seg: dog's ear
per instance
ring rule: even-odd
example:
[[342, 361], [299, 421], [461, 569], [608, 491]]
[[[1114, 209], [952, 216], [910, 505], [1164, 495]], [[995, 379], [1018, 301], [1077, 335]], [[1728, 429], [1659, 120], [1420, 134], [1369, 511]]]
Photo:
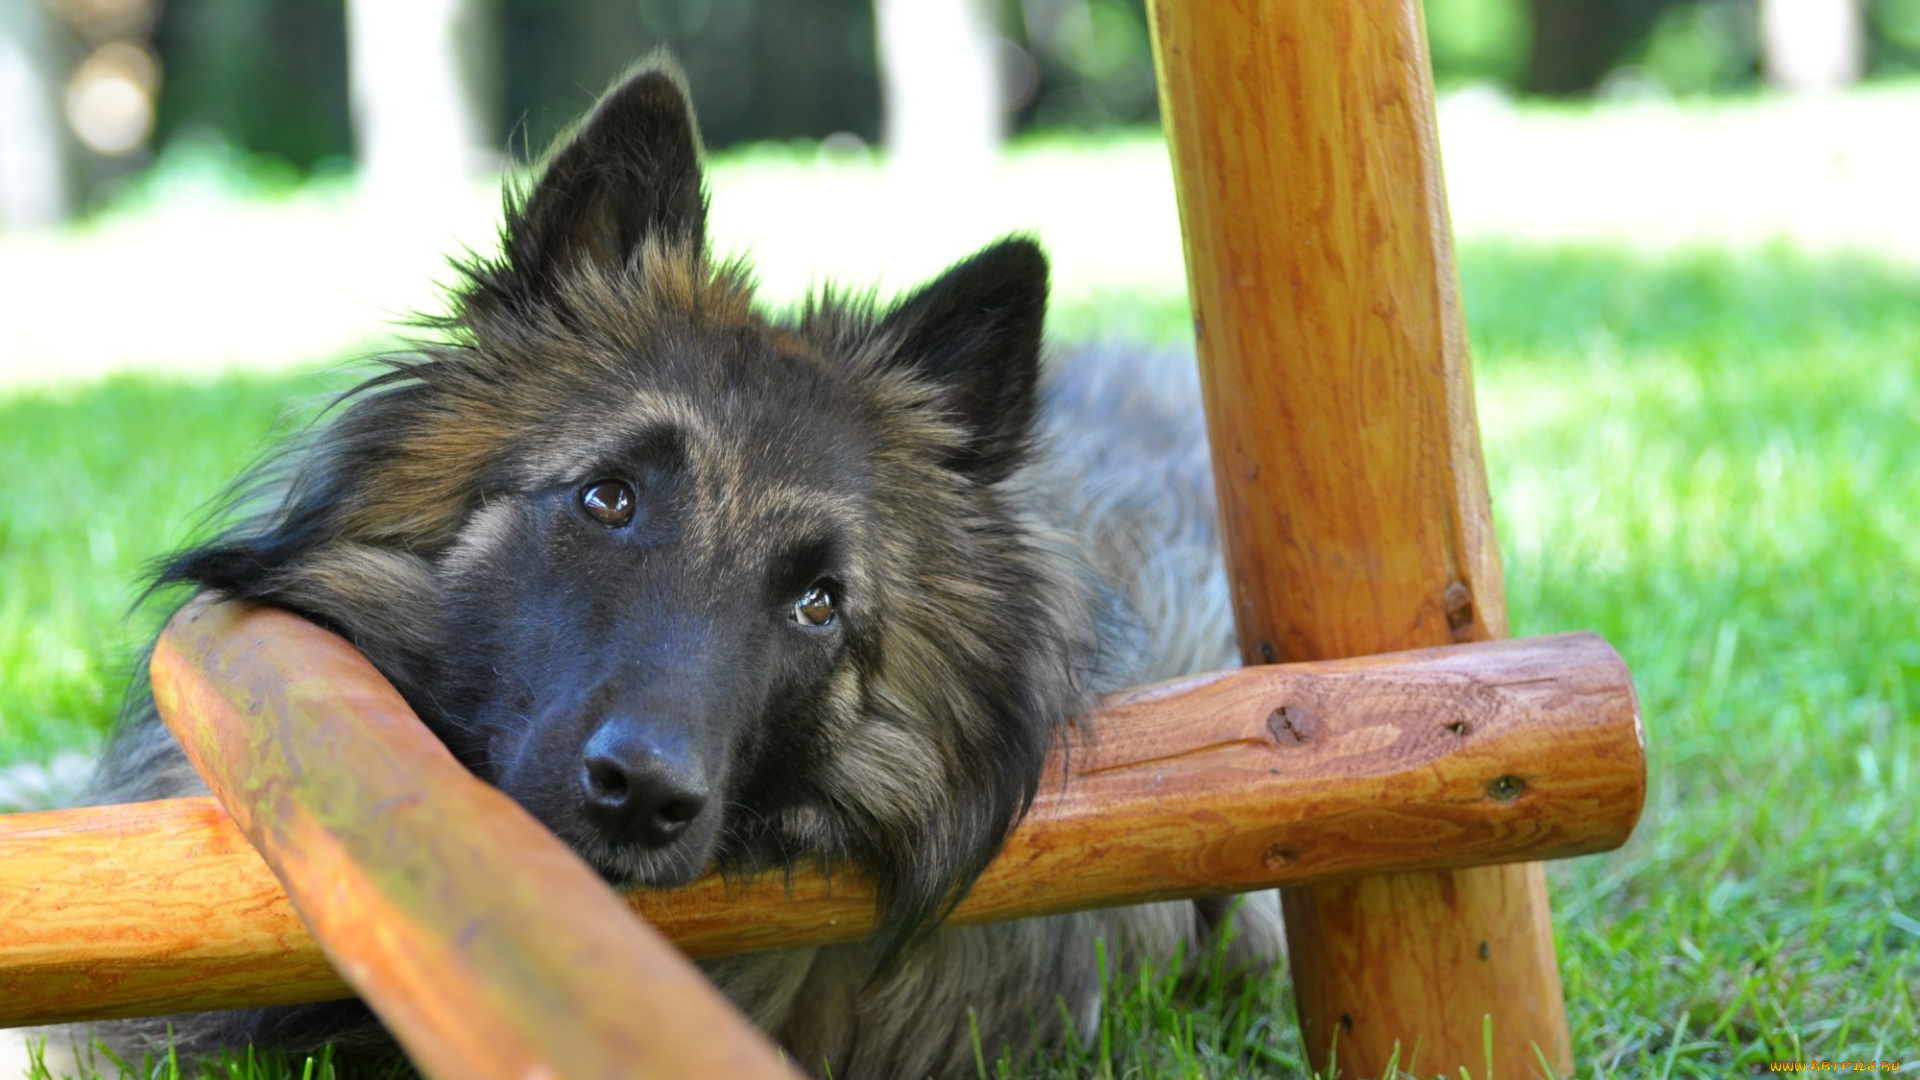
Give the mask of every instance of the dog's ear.
[[572, 271], [591, 265], [604, 269], [622, 268], [648, 240], [698, 246], [704, 243], [707, 202], [703, 182], [700, 138], [683, 76], [670, 58], [658, 53], [615, 83], [576, 130], [556, 143], [529, 195], [518, 205], [509, 207], [501, 261], [477, 274], [482, 293], [499, 290], [545, 296]]
[[1028, 446], [1037, 405], [1039, 371], [1048, 287], [1048, 262], [1036, 243], [1015, 237], [995, 244], [953, 267], [899, 303], [882, 325], [898, 344], [894, 361], [918, 372], [940, 387], [943, 407], [968, 431], [968, 442], [951, 465], [989, 484], [1005, 478], [1020, 462]]

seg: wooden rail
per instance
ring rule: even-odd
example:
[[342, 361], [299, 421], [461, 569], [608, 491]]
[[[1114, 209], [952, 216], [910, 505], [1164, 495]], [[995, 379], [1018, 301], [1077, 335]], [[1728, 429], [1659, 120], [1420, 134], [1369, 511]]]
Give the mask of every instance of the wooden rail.
[[[1243, 657], [1250, 663], [1329, 659], [1507, 635], [1506, 605], [1481, 453], [1434, 120], [1433, 86], [1419, 0], [1150, 0], [1163, 123], [1172, 155], [1228, 566]], [[1381, 1077], [1391, 1060], [1425, 1075], [1521, 1076], [1573, 1067], [1543, 873], [1538, 866], [1500, 866], [1339, 881], [1288, 890], [1284, 897], [1300, 1021], [1314, 1067], [1356, 1077]], [[1483, 1037], [1485, 1017], [1492, 1018], [1491, 1061]]]
[[[1595, 635], [1572, 635], [1215, 673], [1118, 695], [1074, 735], [1072, 754], [1055, 757], [1034, 809], [952, 919], [964, 925], [1090, 907], [1397, 871], [1576, 855], [1616, 847], [1630, 834], [1644, 797], [1644, 755], [1633, 687], [1616, 653]], [[334, 956], [363, 994], [370, 966], [433, 953], [476, 968], [494, 954], [498, 923], [476, 921], [464, 905], [503, 893], [526, 931], [588, 966], [577, 974], [603, 989], [609, 964], [660, 965], [579, 937], [589, 910], [606, 919], [606, 904], [551, 900], [554, 882], [579, 876], [561, 851], [503, 867], [480, 861], [532, 823], [465, 772], [407, 716], [395, 693], [345, 641], [283, 612], [193, 605], [173, 622], [154, 658], [161, 703], [217, 768], [231, 751], [268, 763], [238, 782], [241, 806], [271, 811], [251, 826], [285, 867], [308, 842], [328, 862], [293, 871], [320, 904], [351, 883], [379, 894], [382, 920], [353, 923], [354, 908], [306, 913], [334, 944], [364, 940], [376, 955]], [[0, 1025], [330, 999], [349, 994], [270, 870], [211, 799], [0, 816]], [[698, 957], [861, 938], [872, 925], [873, 893], [862, 880], [802, 865], [785, 874], [632, 894], [630, 904], [685, 952]], [[463, 1027], [484, 1035], [509, 1024], [458, 1000], [465, 975], [420, 998], [465, 1015]], [[200, 729], [234, 710], [248, 714], [244, 727], [222, 734]], [[397, 945], [388, 924], [422, 936], [428, 947]], [[640, 1013], [588, 1011], [612, 1028]], [[562, 977], [530, 962], [526, 976]]]
[[285, 612], [211, 602], [203, 596], [176, 613], [156, 646], [150, 669], [159, 711], [210, 788], [265, 860], [334, 965], [430, 1078], [485, 1080], [795, 1076], [772, 1045], [682, 956], [630, 912], [590, 868], [506, 795], [477, 779], [421, 724], [395, 689], [342, 639]]

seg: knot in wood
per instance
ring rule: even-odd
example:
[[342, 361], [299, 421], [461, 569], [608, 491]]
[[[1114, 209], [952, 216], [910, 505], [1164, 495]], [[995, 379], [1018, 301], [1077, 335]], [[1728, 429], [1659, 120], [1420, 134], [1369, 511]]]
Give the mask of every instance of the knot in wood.
[[1470, 630], [1473, 620], [1473, 606], [1471, 592], [1463, 583], [1456, 581], [1449, 584], [1443, 593], [1443, 605], [1449, 628], [1456, 641], [1463, 640], [1466, 632]]
[[1272, 711], [1267, 719], [1267, 726], [1276, 743], [1284, 748], [1305, 744], [1317, 734], [1317, 720], [1307, 707], [1296, 704], [1282, 706]]
[[1262, 853], [1261, 862], [1266, 869], [1278, 869], [1294, 862], [1298, 857], [1296, 853], [1275, 842], [1267, 847]]

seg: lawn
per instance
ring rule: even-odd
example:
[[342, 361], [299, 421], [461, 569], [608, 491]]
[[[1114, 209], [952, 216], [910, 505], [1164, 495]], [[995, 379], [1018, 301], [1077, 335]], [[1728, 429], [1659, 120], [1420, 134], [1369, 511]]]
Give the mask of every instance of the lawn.
[[[1639, 686], [1652, 757], [1649, 807], [1625, 850], [1552, 866], [1555, 924], [1580, 1075], [1720, 1077], [1777, 1059], [1916, 1059], [1920, 1039], [1920, 507], [1920, 271], [1910, 259], [1758, 238], [1523, 236], [1464, 228], [1460, 256], [1485, 443], [1516, 634], [1597, 629], [1625, 655]], [[138, 373], [0, 391], [0, 764], [91, 747], [112, 714], [132, 650], [154, 625], [149, 612], [123, 620], [144, 562], [194, 533], [202, 505], [272, 437], [298, 425], [340, 376], [308, 367], [207, 377]], [[1298, 1076], [1305, 1072], [1284, 979], [1211, 990], [1192, 1000], [1152, 977], [1117, 987], [1100, 1042], [1042, 1066], [1041, 1076]], [[1064, 337], [1114, 332], [1176, 341], [1188, 325], [1176, 278], [1159, 268], [1131, 277], [1068, 274], [1055, 321]], [[1096, 144], [1074, 160], [1118, 169], [1142, 143]], [[774, 190], [782, 163], [779, 154], [739, 160], [739, 174]], [[1608, 114], [1526, 115], [1527, 123], [1614, 130]], [[237, 1069], [238, 1077], [303, 1076], [304, 1065]], [[1033, 153], [1031, 169], [1056, 169], [1055, 146]], [[958, 252], [913, 253], [921, 266]]]

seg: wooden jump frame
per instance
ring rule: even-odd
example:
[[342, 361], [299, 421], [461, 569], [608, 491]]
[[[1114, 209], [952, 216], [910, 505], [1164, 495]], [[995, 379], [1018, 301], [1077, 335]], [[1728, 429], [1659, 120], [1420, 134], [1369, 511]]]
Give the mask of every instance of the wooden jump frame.
[[[1543, 879], [1537, 860], [1607, 850], [1629, 836], [1645, 792], [1644, 747], [1630, 679], [1612, 651], [1591, 634], [1501, 643], [1507, 629], [1434, 136], [1432, 90], [1418, 0], [1153, 2], [1151, 14], [1165, 125], [1173, 155], [1236, 618], [1247, 667], [1120, 695], [1103, 710], [955, 919], [985, 921], [1140, 900], [1283, 886], [1301, 1023], [1316, 1068], [1379, 1077], [1393, 1060], [1423, 1073], [1511, 1076], [1572, 1066]], [[525, 812], [462, 770], [372, 668], [340, 640], [284, 613], [194, 602], [168, 626], [152, 669], [161, 709], [231, 817], [205, 799], [0, 817], [0, 1025], [364, 996], [431, 1077], [776, 1076], [787, 1067], [652, 927], [695, 956], [858, 938], [871, 925], [872, 893], [849, 877], [719, 883], [628, 898], [641, 921]]]
[[[1234, 892], [1364, 872], [1450, 867], [1523, 857], [1575, 855], [1615, 847], [1632, 830], [1644, 783], [1631, 682], [1615, 653], [1594, 635], [1576, 634], [1337, 661], [1244, 668], [1147, 688], [1109, 700], [1065, 761], [1055, 758], [1032, 813], [951, 919], [959, 925], [1146, 900]], [[430, 881], [423, 931], [457, 926], [463, 897], [536, 876], [504, 831], [532, 827], [526, 816], [467, 774], [414, 720], [388, 683], [343, 640], [285, 612], [195, 602], [174, 621], [153, 664], [159, 700], [223, 796], [242, 795], [237, 825], [210, 798], [0, 816], [7, 879], [36, 883], [0, 908], [8, 932], [0, 956], [0, 1024], [328, 1000], [351, 993], [300, 919], [312, 901], [283, 890], [275, 872], [335, 888], [343, 868], [322, 873], [286, 864], [326, 847], [347, 849], [357, 873], [414, 873]], [[629, 903], [684, 952], [701, 957], [860, 939], [871, 929], [874, 896], [864, 881], [801, 865], [795, 872], [632, 894]], [[545, 885], [526, 918], [536, 932], [557, 905]], [[542, 834], [526, 843], [547, 859], [554, 844]], [[484, 874], [464, 865], [485, 856]]]

